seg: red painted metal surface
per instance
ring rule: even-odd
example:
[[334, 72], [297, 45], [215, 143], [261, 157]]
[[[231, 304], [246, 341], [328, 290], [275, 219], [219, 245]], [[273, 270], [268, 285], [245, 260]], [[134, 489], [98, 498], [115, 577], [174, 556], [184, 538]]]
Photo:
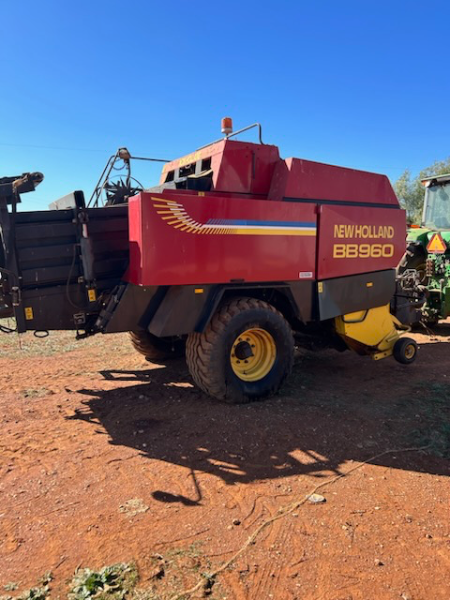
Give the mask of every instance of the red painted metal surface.
[[213, 172], [213, 182], [214, 190], [218, 192], [247, 193], [268, 195], [274, 168], [280, 159], [278, 148], [272, 145], [264, 145], [225, 139], [166, 164], [163, 169], [159, 184], [164, 184], [168, 173], [182, 167], [201, 161], [206, 165], [206, 160], [211, 159], [210, 167]]
[[221, 283], [239, 280], [252, 282], [323, 279], [395, 268], [403, 254], [406, 231], [404, 210], [345, 206], [318, 206], [314, 204], [222, 198], [218, 196], [196, 196], [185, 194], [162, 194], [142, 193], [129, 201], [130, 229], [130, 265], [128, 281], [142, 285], [171, 285]]
[[[130, 257], [129, 282], [144, 285], [171, 285], [221, 283], [239, 280], [252, 282], [287, 281], [302, 279], [323, 279], [395, 268], [405, 250], [405, 215], [386, 176], [298, 159], [280, 160], [278, 147], [224, 139], [165, 165], [160, 183], [179, 177], [178, 168], [196, 165], [196, 172], [212, 170], [213, 189], [205, 197], [192, 191], [168, 189], [162, 194], [143, 193], [130, 200]], [[298, 201], [282, 201], [285, 197]]]
[[280, 159], [278, 147], [271, 145], [264, 145], [227, 139], [224, 139], [171, 162], [165, 165], [161, 177], [160, 184], [164, 184], [170, 171], [175, 177], [177, 169], [202, 161], [199, 168], [211, 168], [213, 172], [213, 190], [217, 192], [246, 193], [265, 195], [269, 200], [280, 201], [284, 198], [292, 198], [306, 200], [339, 201], [399, 206], [395, 193], [387, 177], [383, 175], [295, 158]]
[[313, 279], [315, 275], [316, 217], [314, 205], [223, 198], [215, 196], [190, 196], [182, 193], [175, 202], [175, 195], [143, 193], [129, 200], [130, 244], [130, 266], [127, 278], [132, 283], [143, 285], [170, 285], [222, 283], [238, 280], [253, 282]]
[[294, 158], [290, 158], [285, 161], [279, 161], [274, 172], [269, 198], [275, 200], [280, 200], [284, 197], [313, 200], [342, 201], [360, 203], [389, 204], [395, 206], [400, 206], [387, 176], [383, 175]]
[[388, 269], [396, 267], [404, 253], [406, 236], [406, 214], [404, 210], [396, 209], [322, 205], [318, 217], [318, 242], [317, 273], [318, 279], [325, 279]]
[[275, 166], [280, 160], [278, 148], [276, 146], [245, 143], [228, 140], [225, 145], [223, 154], [218, 169], [214, 173], [214, 189], [219, 192], [250, 193], [267, 195], [269, 191]]

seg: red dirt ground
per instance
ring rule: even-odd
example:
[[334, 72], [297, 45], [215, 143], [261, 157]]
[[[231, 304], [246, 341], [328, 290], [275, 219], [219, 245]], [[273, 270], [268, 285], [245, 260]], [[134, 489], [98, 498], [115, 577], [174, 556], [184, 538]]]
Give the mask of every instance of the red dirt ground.
[[[68, 582], [77, 566], [97, 568], [120, 561], [136, 561], [148, 598], [167, 598], [197, 582], [202, 572], [218, 567], [238, 550], [257, 526], [294, 501], [302, 499], [315, 486], [387, 450], [431, 444], [426, 451], [388, 453], [320, 490], [327, 502], [315, 505], [308, 502], [267, 527], [237, 561], [217, 578], [210, 597], [217, 599], [380, 600], [448, 600], [450, 593], [450, 459], [449, 397], [450, 393], [450, 324], [443, 324], [434, 337], [415, 335], [422, 348], [417, 363], [406, 368], [390, 359], [376, 363], [348, 352], [301, 353], [293, 375], [279, 396], [263, 403], [233, 407], [216, 402], [194, 388], [183, 360], [166, 367], [149, 364], [133, 351], [126, 336], [99, 337], [75, 344], [72, 334], [54, 334], [40, 343], [27, 333], [20, 349], [16, 336], [0, 337], [1, 436], [0, 441], [0, 585], [18, 581], [18, 593], [32, 585], [49, 569], [54, 573], [51, 596], [65, 598]], [[127, 514], [124, 503], [135, 498], [145, 512]], [[164, 562], [164, 572], [155, 568], [155, 561]]]

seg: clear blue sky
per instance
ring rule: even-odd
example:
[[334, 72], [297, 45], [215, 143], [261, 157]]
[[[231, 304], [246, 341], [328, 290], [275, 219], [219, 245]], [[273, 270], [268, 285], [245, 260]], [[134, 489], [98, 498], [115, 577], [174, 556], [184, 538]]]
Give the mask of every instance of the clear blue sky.
[[265, 141], [279, 145], [282, 154], [386, 173], [394, 181], [407, 166], [414, 172], [450, 155], [449, 120], [450, 83], [448, 77], [450, 4], [446, 1], [389, 0], [257, 1], [184, 1], [50, 0], [10, 2], [0, 2], [0, 176], [40, 169], [47, 177], [36, 193], [24, 196], [24, 209], [45, 208], [52, 200], [75, 189], [83, 189], [89, 196], [106, 160], [119, 146], [126, 145], [134, 154], [174, 158], [220, 136], [220, 117], [233, 116], [235, 128], [260, 120]]

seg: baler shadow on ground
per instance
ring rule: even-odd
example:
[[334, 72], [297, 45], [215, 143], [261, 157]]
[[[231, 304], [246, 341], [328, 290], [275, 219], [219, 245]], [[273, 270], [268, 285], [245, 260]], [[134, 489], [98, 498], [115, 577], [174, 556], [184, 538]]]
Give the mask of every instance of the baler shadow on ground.
[[348, 461], [364, 461], [385, 451], [429, 444], [427, 451], [389, 454], [372, 459], [374, 463], [390, 468], [437, 474], [450, 474], [450, 452], [450, 432], [446, 429], [450, 383], [442, 370], [439, 379], [434, 375], [439, 364], [444, 369], [449, 360], [449, 343], [422, 343], [420, 360], [406, 368], [389, 359], [378, 363], [347, 352], [341, 354], [336, 352], [306, 353], [299, 358], [290, 379], [277, 397], [261, 402], [236, 406], [222, 404], [206, 396], [193, 386], [184, 362], [178, 361], [164, 367], [131, 371], [105, 371], [102, 376], [121, 385], [107, 391], [77, 390], [88, 397], [72, 417], [102, 426], [109, 436], [112, 444], [136, 448], [143, 456], [187, 467], [193, 475], [197, 498], [192, 499], [176, 496], [169, 490], [154, 490], [156, 500], [196, 505], [201, 499], [201, 493], [194, 474], [203, 472], [217, 476], [230, 485], [306, 474], [319, 479], [348, 470]]

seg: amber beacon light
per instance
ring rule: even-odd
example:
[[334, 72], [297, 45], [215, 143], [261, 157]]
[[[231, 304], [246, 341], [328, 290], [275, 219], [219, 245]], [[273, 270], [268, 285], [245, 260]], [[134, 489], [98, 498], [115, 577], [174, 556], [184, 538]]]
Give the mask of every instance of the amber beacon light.
[[225, 135], [229, 135], [232, 133], [233, 129], [232, 118], [228, 117], [224, 117], [221, 121], [221, 130]]

